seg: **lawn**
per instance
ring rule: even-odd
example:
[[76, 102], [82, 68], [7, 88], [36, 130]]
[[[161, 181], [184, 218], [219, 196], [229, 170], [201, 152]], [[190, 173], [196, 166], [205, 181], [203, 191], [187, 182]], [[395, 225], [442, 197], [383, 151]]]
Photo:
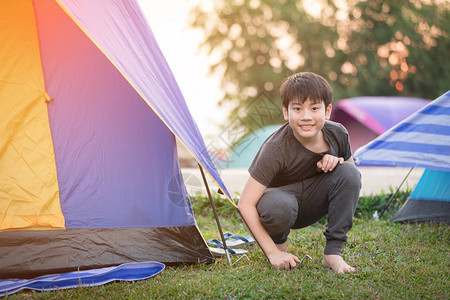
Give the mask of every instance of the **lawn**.
[[[372, 202], [366, 199], [361, 199], [358, 213], [343, 254], [344, 259], [358, 269], [353, 274], [336, 274], [330, 270], [322, 267], [320, 263], [325, 240], [322, 233], [325, 227], [324, 221], [308, 228], [292, 231], [290, 238], [289, 250], [301, 258], [308, 253], [314, 260], [306, 259], [298, 269], [292, 271], [276, 270], [270, 266], [261, 250], [256, 246], [247, 247], [249, 257], [236, 262], [237, 257], [232, 257], [234, 265], [230, 266], [225, 258], [218, 258], [214, 264], [206, 265], [188, 265], [168, 267], [160, 274], [147, 280], [132, 282], [117, 282], [94, 288], [85, 287], [73, 289], [49, 292], [23, 291], [5, 298], [10, 299], [85, 299], [89, 298], [96, 299], [165, 299], [169, 298], [200, 299], [271, 299], [275, 298], [308, 299], [326, 298], [337, 299], [449, 299], [450, 243], [450, 229], [448, 225], [428, 223], [418, 224], [401, 224], [390, 222], [386, 219], [394, 210], [388, 211], [388, 215], [380, 221], [373, 220], [367, 203]], [[210, 210], [205, 208], [207, 201], [203, 199], [193, 199], [198, 225], [205, 238], [218, 238], [219, 234]], [[241, 234], [247, 234], [246, 230], [229, 204], [220, 200], [218, 206], [224, 230]], [[395, 205], [400, 205], [402, 200], [398, 198]]]

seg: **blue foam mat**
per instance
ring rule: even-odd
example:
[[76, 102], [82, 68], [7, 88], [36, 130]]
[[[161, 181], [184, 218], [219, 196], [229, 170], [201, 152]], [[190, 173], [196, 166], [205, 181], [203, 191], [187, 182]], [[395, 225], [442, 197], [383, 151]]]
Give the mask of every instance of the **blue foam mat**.
[[99, 286], [114, 281], [135, 281], [149, 278], [158, 274], [164, 270], [165, 265], [158, 262], [135, 262], [131, 263], [126, 263], [118, 266], [87, 270], [41, 276], [33, 279], [8, 279], [0, 280], [0, 296], [10, 295], [24, 289], [30, 289], [42, 291], [49, 291], [59, 289], [65, 289], [83, 286], [84, 287]]

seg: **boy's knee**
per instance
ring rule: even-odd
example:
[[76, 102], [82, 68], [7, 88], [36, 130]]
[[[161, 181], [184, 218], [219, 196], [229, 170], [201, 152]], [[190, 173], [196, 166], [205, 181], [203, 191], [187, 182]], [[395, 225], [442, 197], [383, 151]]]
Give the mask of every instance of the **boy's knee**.
[[297, 217], [298, 209], [297, 200], [295, 196], [284, 192], [276, 192], [274, 193], [265, 194], [260, 200], [257, 205], [257, 210], [259, 214], [261, 222], [269, 234], [282, 232], [293, 226]]
[[361, 187], [361, 175], [359, 171], [353, 163], [348, 162], [344, 162], [344, 163], [334, 170], [338, 172], [342, 179], [343, 177], [345, 180], [346, 185], [350, 188], [358, 189], [358, 191]]

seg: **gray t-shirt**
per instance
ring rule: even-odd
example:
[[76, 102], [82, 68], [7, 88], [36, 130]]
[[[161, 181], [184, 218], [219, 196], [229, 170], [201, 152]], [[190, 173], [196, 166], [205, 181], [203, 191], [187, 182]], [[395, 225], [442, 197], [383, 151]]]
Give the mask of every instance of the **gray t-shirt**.
[[322, 130], [324, 134], [324, 138], [331, 148], [327, 151], [322, 153], [315, 153], [304, 147], [295, 137], [291, 127], [286, 123], [279, 129], [266, 139], [249, 168], [249, 172], [252, 177], [262, 184], [268, 187], [278, 187], [301, 181], [317, 175], [323, 171], [316, 167], [317, 162], [326, 154], [330, 154], [337, 157], [343, 157], [345, 161], [351, 157], [351, 149], [347, 131], [344, 126], [338, 123], [330, 121], [326, 121]]

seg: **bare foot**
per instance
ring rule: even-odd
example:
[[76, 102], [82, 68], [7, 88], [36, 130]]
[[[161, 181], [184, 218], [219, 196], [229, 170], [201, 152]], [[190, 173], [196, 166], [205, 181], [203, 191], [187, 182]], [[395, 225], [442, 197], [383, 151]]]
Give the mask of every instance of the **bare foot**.
[[350, 266], [344, 261], [340, 255], [324, 255], [323, 262], [322, 260], [322, 264], [324, 267], [328, 267], [330, 268], [338, 273], [343, 273], [352, 272], [356, 271], [354, 270], [356, 269]]

